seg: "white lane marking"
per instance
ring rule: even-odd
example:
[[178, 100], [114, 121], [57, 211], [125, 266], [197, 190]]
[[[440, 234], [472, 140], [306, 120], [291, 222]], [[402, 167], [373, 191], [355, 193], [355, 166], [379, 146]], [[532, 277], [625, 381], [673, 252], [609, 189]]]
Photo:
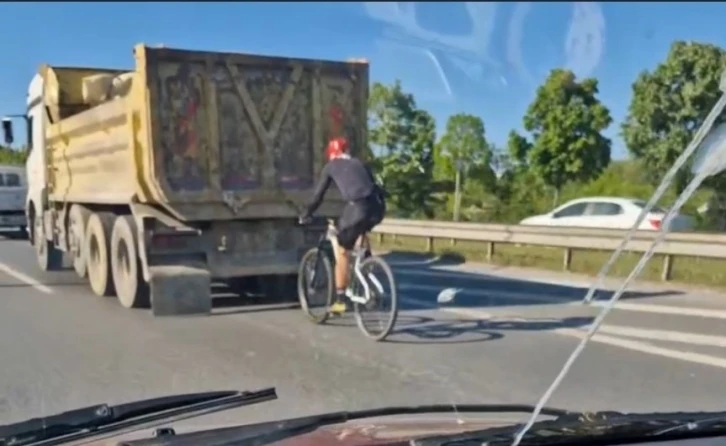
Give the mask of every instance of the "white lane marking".
[[41, 283], [35, 279], [15, 269], [4, 263], [0, 263], [0, 271], [1, 271], [28, 285], [32, 287], [38, 291], [48, 294], [52, 294], [53, 290], [47, 286]]
[[696, 345], [712, 346], [726, 348], [726, 336], [719, 336], [685, 332], [667, 330], [651, 329], [645, 329], [627, 326], [607, 325], [601, 325], [599, 332], [603, 333], [628, 337], [668, 342], [681, 343]]
[[[615, 307], [620, 310], [643, 312], [662, 314], [668, 314], [682, 316], [692, 316], [706, 318], [726, 319], [726, 311], [722, 310], [702, 308], [675, 306], [670, 306], [654, 304], [647, 304], [625, 303], [618, 302]], [[591, 306], [603, 307], [607, 302], [593, 302]], [[579, 304], [579, 301], [573, 304]]]
[[[649, 343], [638, 341], [630, 340], [604, 334], [595, 334], [591, 341], [619, 347], [633, 351], [689, 362], [718, 367], [726, 369], [726, 358], [685, 351], [671, 349], [659, 347]], [[577, 338], [585, 337], [585, 333], [579, 330], [566, 328], [552, 330], [556, 333]]]

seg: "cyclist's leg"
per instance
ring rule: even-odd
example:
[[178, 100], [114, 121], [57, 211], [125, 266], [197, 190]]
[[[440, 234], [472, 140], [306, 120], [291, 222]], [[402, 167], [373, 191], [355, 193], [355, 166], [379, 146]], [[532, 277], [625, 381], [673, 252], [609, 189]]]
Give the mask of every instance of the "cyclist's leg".
[[338, 221], [337, 234], [335, 275], [336, 285], [336, 302], [331, 306], [330, 311], [336, 313], [346, 311], [346, 301], [345, 296], [349, 283], [349, 267], [350, 257], [349, 253], [355, 246], [358, 235], [358, 211], [353, 204], [348, 204], [344, 209]]
[[355, 234], [350, 228], [339, 228], [337, 236], [336, 261], [335, 270], [336, 298], [329, 311], [333, 313], [340, 313], [345, 312], [347, 308], [346, 299], [346, 291], [349, 285], [349, 275], [350, 251], [354, 248], [356, 239]]

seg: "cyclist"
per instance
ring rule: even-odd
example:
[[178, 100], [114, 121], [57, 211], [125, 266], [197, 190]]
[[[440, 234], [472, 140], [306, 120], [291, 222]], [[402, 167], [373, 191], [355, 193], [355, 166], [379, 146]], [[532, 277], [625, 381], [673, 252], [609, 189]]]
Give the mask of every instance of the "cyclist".
[[335, 268], [336, 299], [329, 309], [330, 313], [344, 313], [347, 309], [347, 290], [349, 282], [349, 253], [357, 244], [361, 243], [369, 232], [382, 221], [385, 213], [385, 200], [383, 190], [376, 182], [370, 169], [361, 160], [351, 157], [347, 149], [347, 140], [343, 138], [333, 138], [327, 146], [328, 162], [322, 170], [320, 179], [306, 211], [300, 218], [301, 222], [309, 221], [312, 215], [322, 202], [325, 193], [332, 182], [337, 186], [343, 198], [347, 202], [337, 223], [337, 246], [335, 250], [336, 263]]

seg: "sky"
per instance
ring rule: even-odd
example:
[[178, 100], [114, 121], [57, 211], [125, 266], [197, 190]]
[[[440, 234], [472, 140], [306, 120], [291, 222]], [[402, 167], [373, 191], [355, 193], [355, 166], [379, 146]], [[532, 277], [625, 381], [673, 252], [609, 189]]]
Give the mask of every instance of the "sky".
[[552, 68], [571, 68], [579, 77], [594, 76], [600, 80], [600, 99], [609, 107], [615, 121], [605, 134], [613, 139], [613, 158], [622, 158], [628, 155], [617, 130], [628, 109], [632, 82], [640, 71], [653, 68], [664, 59], [672, 40], [693, 40], [726, 46], [726, 35], [723, 31], [726, 3], [583, 3], [471, 2], [227, 3], [76, 3], [0, 3], [0, 115], [23, 112], [29, 82], [40, 64], [133, 69], [132, 47], [137, 43], [198, 50], [225, 51], [327, 59], [368, 58], [372, 81], [390, 82], [400, 78], [405, 89], [415, 95], [418, 105], [432, 113], [441, 132], [448, 116], [461, 111], [482, 117], [489, 140], [503, 147], [510, 129], [521, 129], [523, 115], [537, 88]]

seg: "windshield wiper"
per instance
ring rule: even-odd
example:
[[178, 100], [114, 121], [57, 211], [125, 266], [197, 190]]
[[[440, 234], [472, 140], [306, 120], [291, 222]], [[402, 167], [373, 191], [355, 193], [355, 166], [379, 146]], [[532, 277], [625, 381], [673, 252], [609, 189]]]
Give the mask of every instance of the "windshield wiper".
[[148, 423], [168, 420], [175, 417], [186, 418], [277, 399], [274, 387], [257, 391], [222, 391], [182, 394], [148, 399], [117, 405], [99, 404], [44, 417], [30, 419], [26, 421], [0, 426], [0, 446], [20, 446], [42, 442], [43, 445], [54, 444], [52, 440], [60, 439], [64, 442], [138, 426]]
[[[530, 413], [534, 407], [529, 405], [495, 405], [491, 404], [479, 405], [458, 405], [448, 404], [446, 405], [396, 406], [357, 411], [343, 411], [270, 422], [189, 433], [177, 436], [173, 441], [173, 445], [196, 444], [204, 443], [203, 439], [214, 439], [215, 443], [220, 444], [227, 442], [235, 444], [242, 442], [246, 444], [264, 445], [305, 434], [324, 426], [344, 423], [353, 420], [387, 416], [434, 413]], [[543, 408], [542, 415], [558, 417], [576, 414], [565, 410], [553, 408]], [[131, 446], [135, 444], [151, 445], [156, 442], [152, 439], [125, 442], [124, 446]], [[166, 437], [163, 441], [168, 444], [170, 437]]]
[[[660, 437], [664, 439], [691, 438], [702, 436], [722, 435], [726, 433], [726, 412], [690, 412], [631, 414], [616, 412], [596, 412], [592, 413], [573, 413], [550, 420], [536, 422], [522, 439], [520, 444], [532, 444], [563, 445], [587, 441], [606, 440], [611, 443], [620, 440], [635, 440], [647, 437]], [[485, 442], [488, 446], [511, 445], [522, 424], [518, 424], [450, 435], [437, 435], [410, 441], [411, 446], [453, 446], [480, 445]]]

